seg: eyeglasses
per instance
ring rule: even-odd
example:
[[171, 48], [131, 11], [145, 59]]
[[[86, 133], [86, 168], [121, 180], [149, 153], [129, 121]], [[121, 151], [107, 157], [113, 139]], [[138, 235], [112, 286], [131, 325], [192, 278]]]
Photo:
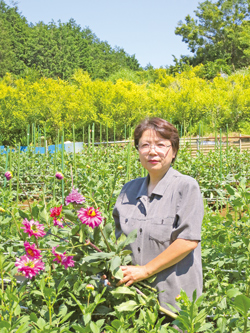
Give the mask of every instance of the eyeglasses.
[[144, 154], [149, 153], [150, 150], [153, 149], [154, 149], [156, 153], [160, 154], [164, 154], [166, 153], [168, 148], [171, 147], [171, 143], [170, 145], [166, 145], [163, 143], [158, 143], [153, 145], [148, 143], [143, 143], [139, 145], [138, 148], [139, 151]]

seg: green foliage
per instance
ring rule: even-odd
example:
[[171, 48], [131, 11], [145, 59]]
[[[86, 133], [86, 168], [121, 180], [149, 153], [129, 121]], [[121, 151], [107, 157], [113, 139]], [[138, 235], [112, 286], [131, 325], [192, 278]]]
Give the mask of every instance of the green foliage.
[[239, 68], [249, 65], [249, 43], [247, 37], [249, 33], [249, 12], [248, 1], [242, 0], [233, 1], [229, 0], [215, 1], [206, 1], [199, 3], [197, 10], [195, 10], [196, 20], [189, 15], [186, 16], [185, 23], [179, 22], [178, 26], [175, 31], [176, 34], [182, 36], [182, 40], [189, 45], [187, 46], [195, 56], [183, 58], [186, 64], [189, 60], [189, 64], [196, 65], [202, 63], [213, 62], [219, 59], [223, 60], [230, 66], [234, 68]]
[[121, 48], [113, 48], [106, 42], [100, 41], [94, 33], [88, 28], [83, 29], [72, 19], [65, 23], [58, 22], [58, 25], [54, 22], [47, 24], [40, 22], [34, 25], [28, 23], [26, 19], [18, 12], [17, 6], [11, 7], [7, 6], [3, 0], [0, 1], [0, 26], [1, 30], [0, 45], [0, 76], [5, 75], [7, 71], [24, 78], [28, 69], [35, 70], [37, 75], [41, 76], [54, 78], [69, 79], [77, 68], [88, 72], [93, 79], [105, 79], [110, 75], [122, 69], [135, 70], [139, 70], [139, 64], [134, 55], [130, 56]]

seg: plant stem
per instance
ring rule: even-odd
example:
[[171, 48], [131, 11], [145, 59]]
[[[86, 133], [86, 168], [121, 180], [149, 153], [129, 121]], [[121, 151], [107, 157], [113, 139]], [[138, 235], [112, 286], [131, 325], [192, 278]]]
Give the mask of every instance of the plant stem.
[[33, 219], [31, 206], [30, 203], [28, 195], [25, 191], [20, 182], [19, 183], [19, 179], [17, 179], [17, 181], [19, 184], [19, 185], [21, 188], [23, 192], [27, 198], [28, 203], [31, 216], [32, 220]]
[[97, 246], [92, 243], [91, 243], [89, 239], [88, 239], [84, 241], [87, 242], [83, 245], [88, 246], [89, 245], [90, 246], [95, 249], [95, 250], [99, 252], [104, 252], [97, 247]]
[[100, 226], [99, 228], [100, 230], [106, 245], [107, 245], [107, 247], [109, 251], [109, 252], [113, 252], [112, 251], [110, 247], [104, 234]]
[[[175, 319], [179, 316], [178, 315], [166, 309], [161, 306], [159, 306], [159, 310], [169, 316]], [[143, 295], [141, 296], [145, 299], [147, 299], [147, 296], [139, 290], [139, 289], [135, 287], [136, 292], [141, 295]]]

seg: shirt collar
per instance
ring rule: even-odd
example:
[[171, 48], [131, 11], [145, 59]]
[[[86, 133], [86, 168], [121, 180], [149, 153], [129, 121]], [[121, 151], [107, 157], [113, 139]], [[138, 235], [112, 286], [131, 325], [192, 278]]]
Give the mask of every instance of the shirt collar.
[[[170, 165], [170, 167], [163, 177], [158, 183], [152, 192], [152, 194], [163, 196], [164, 193], [171, 182], [173, 176], [174, 176], [175, 171]], [[148, 195], [148, 191], [149, 175], [146, 177], [145, 177], [143, 182], [137, 194], [137, 199], [140, 197], [147, 195]]]
[[148, 189], [149, 175], [146, 176], [148, 177], [145, 177], [143, 182], [141, 186], [138, 191], [136, 199], [137, 197], [137, 199], [143, 196], [147, 196], [148, 194]]

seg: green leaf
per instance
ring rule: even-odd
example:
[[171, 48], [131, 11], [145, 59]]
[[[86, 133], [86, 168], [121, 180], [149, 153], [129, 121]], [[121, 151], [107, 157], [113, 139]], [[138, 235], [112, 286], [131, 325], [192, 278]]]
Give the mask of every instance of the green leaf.
[[110, 238], [111, 232], [112, 234], [114, 227], [113, 229], [113, 224], [111, 223], [107, 223], [103, 229], [104, 236], [108, 239]]
[[226, 333], [227, 331], [227, 319], [222, 317], [220, 317], [217, 321], [217, 325], [220, 330], [220, 333]]
[[46, 297], [50, 297], [55, 296], [55, 289], [50, 288], [46, 287], [44, 289], [44, 293]]
[[119, 269], [119, 268], [121, 264], [121, 258], [118, 256], [116, 256], [112, 258], [111, 261], [110, 265], [110, 269], [112, 273], [116, 270]]
[[[116, 253], [118, 253], [122, 250], [128, 245], [132, 243], [136, 240], [137, 236], [137, 229], [136, 229], [129, 233], [129, 234], [126, 238], [125, 240], [120, 241], [117, 247]], [[122, 234], [121, 238], [123, 236]]]
[[225, 186], [225, 187], [228, 192], [230, 195], [234, 195], [235, 194], [235, 190], [232, 186], [228, 185]]
[[38, 209], [37, 205], [33, 207], [32, 208], [32, 215], [33, 219], [38, 219], [39, 211], [39, 207]]
[[130, 295], [134, 296], [136, 295], [136, 291], [131, 289], [131, 288], [123, 286], [119, 286], [121, 287], [118, 287], [111, 291], [111, 293], [113, 296], [118, 298], [119, 296], [124, 295]]
[[129, 300], [129, 301], [121, 303], [120, 305], [113, 307], [119, 312], [128, 311], [132, 311], [136, 310], [139, 306], [135, 301], [131, 300]]
[[109, 259], [113, 257], [115, 253], [113, 252], [108, 253], [102, 252], [96, 252], [98, 253], [94, 253], [89, 256], [85, 257], [84, 256], [84, 261], [86, 262], [97, 261], [95, 260], [105, 259]]
[[78, 218], [77, 216], [74, 212], [74, 211], [67, 209], [62, 209], [62, 212], [65, 217], [69, 220], [73, 222], [76, 222]]
[[236, 296], [241, 294], [239, 290], [237, 289], [230, 289], [227, 291], [227, 295], [229, 298], [236, 297]]
[[61, 304], [59, 308], [58, 315], [59, 317], [64, 316], [66, 315], [67, 311], [67, 307], [64, 303], [62, 304]]
[[149, 323], [153, 326], [154, 325], [156, 321], [158, 316], [157, 313], [150, 311], [150, 309], [147, 309], [146, 312], [146, 318]]
[[244, 295], [237, 295], [234, 301], [234, 305], [241, 314], [245, 317], [247, 317], [248, 312], [250, 309], [250, 298], [249, 298]]
[[36, 323], [38, 319], [35, 313], [33, 311], [30, 315], [30, 320]]
[[74, 313], [75, 313], [75, 311], [71, 311], [71, 312], [65, 315], [65, 317], [63, 317], [63, 319], [58, 323], [61, 324], [66, 321], [67, 321], [70, 316]]
[[18, 209], [19, 214], [21, 217], [21, 218], [25, 219], [26, 217], [29, 221], [30, 218], [29, 215], [22, 211], [23, 210]]
[[62, 253], [66, 252], [67, 248], [64, 246], [59, 246], [55, 249], [56, 253], [64, 254]]
[[43, 209], [39, 212], [38, 217], [39, 221], [44, 223], [48, 224], [49, 220], [49, 215], [45, 207], [43, 207]]
[[96, 333], [100, 333], [100, 328], [92, 321], [90, 324], [91, 332]]
[[3, 320], [1, 320], [0, 323], [0, 328], [5, 328], [9, 329], [11, 326], [7, 321]]
[[45, 320], [44, 319], [40, 317], [37, 321], [36, 323], [39, 328], [42, 329], [43, 329], [43, 328], [46, 324]]

